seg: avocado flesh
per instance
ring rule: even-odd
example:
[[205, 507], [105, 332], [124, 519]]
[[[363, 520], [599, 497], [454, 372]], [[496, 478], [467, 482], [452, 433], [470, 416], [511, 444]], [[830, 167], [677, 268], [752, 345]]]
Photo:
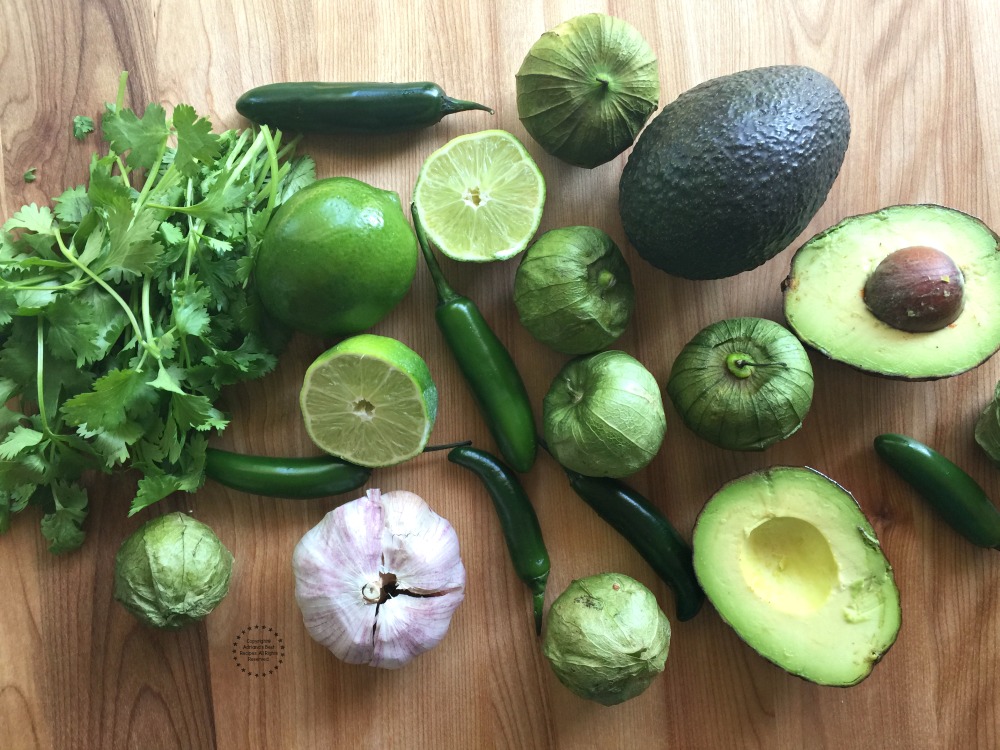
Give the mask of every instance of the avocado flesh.
[[[786, 321], [803, 342], [831, 358], [872, 373], [912, 380], [935, 379], [955, 375], [981, 364], [1000, 348], [1000, 249], [996, 235], [978, 219], [953, 209], [934, 205], [900, 205], [849, 218], [812, 238], [793, 256], [790, 273], [784, 284]], [[899, 330], [878, 319], [865, 304], [864, 289], [868, 278], [881, 261], [897, 249], [922, 244], [945, 252], [964, 274], [964, 305], [956, 321], [937, 331], [915, 333]]]
[[690, 279], [718, 279], [756, 268], [789, 245], [805, 228], [825, 200], [842, 166], [850, 135], [849, 110], [840, 91], [830, 79], [809, 67], [784, 65], [748, 70], [709, 80], [680, 95], [660, 112], [640, 135], [622, 173], [619, 186], [619, 211], [626, 235], [641, 257], [667, 273]]
[[700, 515], [693, 535], [694, 567], [699, 582], [718, 613], [754, 650], [786, 671], [821, 685], [850, 686], [864, 679], [896, 639], [901, 619], [899, 596], [889, 564], [881, 550], [874, 531], [851, 494], [816, 470], [797, 467], [776, 467], [733, 480], [711, 498]]

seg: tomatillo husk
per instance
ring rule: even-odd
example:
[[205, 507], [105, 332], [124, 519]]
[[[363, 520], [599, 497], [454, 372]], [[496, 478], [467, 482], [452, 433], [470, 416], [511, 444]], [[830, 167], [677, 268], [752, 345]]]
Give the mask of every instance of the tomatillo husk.
[[995, 388], [993, 397], [982, 410], [976, 421], [974, 429], [974, 438], [976, 442], [994, 464], [1000, 467], [1000, 382]]
[[625, 330], [635, 305], [635, 294], [629, 269], [620, 250], [609, 235], [598, 228], [587, 226], [573, 226], [546, 231], [524, 254], [516, 272], [514, 283], [514, 300], [521, 322], [536, 339], [557, 351], [568, 354], [586, 354], [605, 348], [619, 338]]
[[203, 619], [222, 601], [229, 589], [234, 557], [209, 526], [181, 512], [175, 512], [146, 521], [123, 542], [115, 558], [113, 597], [138, 619], [151, 626], [167, 630], [177, 630]]
[[669, 622], [650, 590], [638, 581], [621, 574], [605, 573], [573, 581], [550, 607], [543, 643], [543, 651], [560, 682], [580, 697], [610, 706], [621, 703], [642, 693], [663, 670], [669, 649], [671, 631]]
[[635, 28], [623, 20], [600, 13], [591, 13], [572, 18], [545, 32], [529, 51], [516, 75], [517, 108], [520, 119], [526, 130], [548, 153], [576, 166], [591, 168], [610, 161], [630, 146], [659, 102], [659, 81], [656, 58], [651, 48]]
[[807, 353], [796, 336], [778, 323], [760, 318], [745, 317], [719, 321], [704, 328], [684, 347], [674, 362], [666, 387], [667, 393], [685, 424], [698, 436], [721, 448], [744, 451], [761, 450], [790, 436], [800, 428], [811, 405], [813, 393], [813, 372]]
[[556, 376], [543, 400], [543, 422], [544, 436], [548, 449], [561, 465], [586, 476], [621, 478], [639, 471], [651, 462], [660, 449], [667, 428], [661, 393], [654, 376], [637, 360], [623, 351], [607, 350], [598, 353], [575, 358], [567, 363]]

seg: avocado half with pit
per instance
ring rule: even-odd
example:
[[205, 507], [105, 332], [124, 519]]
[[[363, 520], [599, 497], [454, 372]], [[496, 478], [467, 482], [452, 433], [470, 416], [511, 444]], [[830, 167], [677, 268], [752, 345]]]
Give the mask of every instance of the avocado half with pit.
[[864, 680], [896, 639], [902, 618], [899, 597], [891, 568], [870, 525], [853, 496], [833, 480], [810, 468], [781, 466], [755, 472], [728, 483], [710, 499], [699, 516], [693, 534], [694, 569], [702, 588], [721, 617], [758, 653], [790, 673], [819, 684], [846, 687]]
[[957, 375], [980, 365], [1000, 349], [1000, 246], [997, 235], [980, 220], [957, 210], [933, 204], [891, 206], [872, 213], [850, 217], [810, 239], [793, 255], [790, 273], [783, 283], [785, 317], [790, 327], [803, 342], [831, 358], [867, 372], [904, 379], [927, 380]]

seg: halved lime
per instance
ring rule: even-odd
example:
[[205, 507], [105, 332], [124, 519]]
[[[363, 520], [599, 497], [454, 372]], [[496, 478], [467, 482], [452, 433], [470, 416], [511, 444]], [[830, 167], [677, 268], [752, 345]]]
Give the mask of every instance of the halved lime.
[[307, 433], [321, 449], [335, 456], [366, 467], [382, 467], [400, 463], [420, 453], [429, 439], [437, 411], [437, 390], [424, 359], [397, 339], [370, 334], [362, 334], [344, 340], [319, 356], [307, 369], [300, 395], [300, 405]]
[[413, 194], [413, 200], [428, 238], [443, 254], [456, 260], [481, 262], [507, 259], [524, 250], [533, 237], [541, 221], [546, 192], [544, 179], [535, 162], [520, 141], [507, 131], [487, 130], [456, 137], [428, 156], [420, 170]]

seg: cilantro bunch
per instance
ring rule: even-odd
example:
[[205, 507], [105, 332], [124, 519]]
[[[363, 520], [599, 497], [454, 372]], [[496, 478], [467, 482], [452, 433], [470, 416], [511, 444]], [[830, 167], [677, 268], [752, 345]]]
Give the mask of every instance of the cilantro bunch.
[[52, 206], [25, 205], [4, 224], [0, 236], [0, 404], [0, 486], [0, 533], [8, 530], [12, 514], [32, 505], [44, 512], [40, 527], [53, 553], [66, 552], [82, 545], [88, 502], [85, 472], [136, 469], [139, 477], [130, 515], [177, 491], [194, 491], [202, 485], [208, 432], [225, 428], [229, 419], [215, 406], [222, 387], [268, 373], [288, 337], [261, 313], [251, 278], [254, 256], [272, 212], [296, 190], [315, 180], [314, 163], [307, 157], [293, 157], [295, 142], [282, 147], [280, 132], [266, 129], [213, 133], [211, 123], [188, 105], [177, 105], [169, 116], [162, 106], [150, 103], [141, 116], [123, 106], [126, 74], [122, 74], [116, 103], [106, 105], [100, 125], [108, 153], [92, 155], [88, 184], [70, 188], [54, 199]]

